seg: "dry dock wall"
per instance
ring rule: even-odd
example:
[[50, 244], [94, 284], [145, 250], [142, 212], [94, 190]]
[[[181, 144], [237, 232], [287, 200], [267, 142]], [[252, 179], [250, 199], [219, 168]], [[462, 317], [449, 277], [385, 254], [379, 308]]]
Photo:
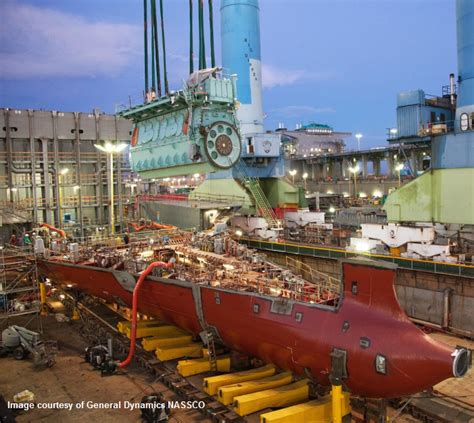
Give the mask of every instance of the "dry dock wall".
[[[403, 308], [410, 317], [444, 327], [447, 318], [449, 329], [459, 334], [474, 337], [473, 329], [474, 325], [474, 279], [465, 277], [454, 276], [404, 269], [399, 269], [397, 273], [396, 286], [397, 297]], [[322, 272], [335, 277], [340, 277], [340, 264], [338, 260], [299, 255], [298, 259]], [[284, 266], [286, 254], [276, 252], [264, 251], [268, 258]], [[448, 299], [446, 308], [446, 295]]]

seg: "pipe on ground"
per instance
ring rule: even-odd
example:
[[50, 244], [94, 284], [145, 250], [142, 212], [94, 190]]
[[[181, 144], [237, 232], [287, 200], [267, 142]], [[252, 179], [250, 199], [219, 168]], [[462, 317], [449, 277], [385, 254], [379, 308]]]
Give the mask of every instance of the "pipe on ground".
[[120, 368], [127, 366], [131, 361], [133, 357], [135, 351], [136, 343], [137, 319], [138, 309], [138, 295], [141, 287], [146, 278], [156, 267], [163, 268], [172, 268], [175, 263], [166, 263], [161, 261], [159, 262], [153, 262], [141, 273], [133, 291], [132, 304], [132, 322], [131, 327], [130, 346], [129, 353], [126, 359], [116, 365]]

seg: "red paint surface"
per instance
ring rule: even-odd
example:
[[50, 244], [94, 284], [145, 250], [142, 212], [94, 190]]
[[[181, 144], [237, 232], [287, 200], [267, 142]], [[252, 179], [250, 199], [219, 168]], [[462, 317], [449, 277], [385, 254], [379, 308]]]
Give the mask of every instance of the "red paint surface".
[[278, 207], [274, 209], [275, 213], [279, 219], [284, 219], [284, 217], [285, 213], [290, 212], [296, 212], [298, 211], [298, 207], [296, 206], [294, 207], [285, 207], [287, 208], [282, 207]]
[[[204, 316], [208, 324], [216, 327], [222, 339], [230, 348], [244, 352], [275, 364], [283, 369], [303, 374], [305, 368], [309, 369], [314, 379], [322, 384], [329, 385], [330, 353], [336, 347], [347, 351], [347, 367], [348, 377], [344, 382], [355, 395], [376, 398], [405, 396], [422, 391], [447, 378], [452, 377], [452, 349], [435, 341], [412, 324], [397, 302], [394, 289], [395, 271], [350, 263], [345, 263], [343, 268], [344, 278], [344, 292], [341, 306], [336, 310], [324, 310], [309, 304], [294, 304], [290, 315], [270, 313], [271, 299], [237, 292], [228, 292], [204, 286], [201, 291]], [[201, 328], [196, 314], [191, 285], [183, 286], [147, 279], [144, 283], [138, 307], [140, 312], [151, 315], [198, 334]], [[130, 306], [131, 293], [123, 289], [110, 272], [88, 267], [44, 262], [40, 265], [49, 276], [63, 283], [74, 283], [79, 289], [111, 301], [118, 296]], [[387, 375], [375, 372], [375, 354], [383, 354], [387, 359]], [[361, 348], [360, 337], [369, 338], [370, 348]], [[295, 315], [298, 311], [303, 314], [302, 322], [297, 322]], [[357, 295], [352, 294], [352, 282], [357, 282]], [[259, 314], [254, 313], [254, 303], [260, 304]], [[343, 331], [343, 324], [346, 320], [350, 326], [347, 331]], [[220, 298], [217, 305], [216, 294]]]

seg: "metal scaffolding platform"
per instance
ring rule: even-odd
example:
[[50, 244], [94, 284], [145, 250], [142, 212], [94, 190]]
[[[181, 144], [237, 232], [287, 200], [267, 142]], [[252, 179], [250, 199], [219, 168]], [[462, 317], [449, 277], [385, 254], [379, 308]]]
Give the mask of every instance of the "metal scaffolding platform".
[[33, 252], [24, 249], [11, 247], [5, 247], [0, 250], [0, 321], [15, 316], [39, 314], [41, 309], [39, 290], [38, 272], [36, 258]]

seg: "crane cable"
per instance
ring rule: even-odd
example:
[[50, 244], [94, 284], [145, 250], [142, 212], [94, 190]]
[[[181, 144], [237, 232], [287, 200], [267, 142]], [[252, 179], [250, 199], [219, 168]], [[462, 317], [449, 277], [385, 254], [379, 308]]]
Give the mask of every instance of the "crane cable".
[[199, 0], [199, 22], [200, 44], [200, 69], [206, 69], [206, 63], [205, 42], [204, 19], [204, 0]]
[[152, 8], [153, 24], [154, 32], [153, 30], [154, 44], [155, 61], [156, 69], [153, 71], [156, 72], [157, 82], [157, 92], [159, 97], [163, 96], [162, 95], [161, 76], [160, 66], [159, 53], [158, 30], [157, 17], [156, 4], [156, 0], [151, 0]]
[[162, 39], [163, 61], [163, 73], [164, 77], [165, 93], [167, 95], [169, 95], [169, 88], [167, 72], [166, 50], [165, 34], [164, 21], [163, 4], [163, 0], [160, 0], [160, 9], [161, 21]]
[[213, 12], [213, 0], [208, 0], [209, 8], [209, 18], [210, 38], [211, 59], [211, 67], [214, 68], [216, 64], [215, 61], [215, 54], [214, 37], [214, 33]]
[[156, 69], [155, 62], [156, 54], [155, 43], [156, 45], [155, 38], [155, 33], [156, 33], [153, 16], [154, 16], [154, 0], [151, 0], [151, 36], [151, 90], [152, 92], [156, 92]]
[[145, 98], [147, 94], [149, 89], [148, 64], [148, 33], [147, 14], [148, 16], [147, 7], [147, 1], [149, 0], [143, 0], [144, 10], [144, 57], [145, 79]]
[[[144, 48], [145, 86], [145, 95], [147, 95], [150, 89], [153, 91], [157, 90], [158, 97], [162, 95], [161, 74], [159, 48], [159, 39], [157, 17], [156, 0], [150, 0], [151, 42], [149, 44], [148, 25], [148, 0], [143, 0], [144, 10]], [[204, 24], [204, 0], [198, 0], [198, 18], [199, 40], [199, 70], [207, 68], [206, 61], [205, 33]], [[163, 0], [160, 0], [160, 12], [161, 34], [163, 61], [163, 67], [164, 89], [165, 95], [170, 95], [167, 68], [166, 45], [164, 19], [164, 13]], [[189, 25], [190, 35], [189, 40], [190, 44], [189, 53], [189, 73], [194, 73], [194, 51], [193, 28], [193, 0], [189, 0]], [[213, 0], [208, 0], [209, 10], [209, 26], [210, 40], [211, 66], [215, 67], [214, 21], [213, 16]], [[151, 73], [152, 79], [150, 88], [149, 81], [149, 46], [151, 43]]]
[[192, 74], [194, 71], [194, 65], [193, 38], [193, 0], [189, 0], [189, 20], [190, 36], [189, 43], [190, 47], [189, 54], [189, 74]]

